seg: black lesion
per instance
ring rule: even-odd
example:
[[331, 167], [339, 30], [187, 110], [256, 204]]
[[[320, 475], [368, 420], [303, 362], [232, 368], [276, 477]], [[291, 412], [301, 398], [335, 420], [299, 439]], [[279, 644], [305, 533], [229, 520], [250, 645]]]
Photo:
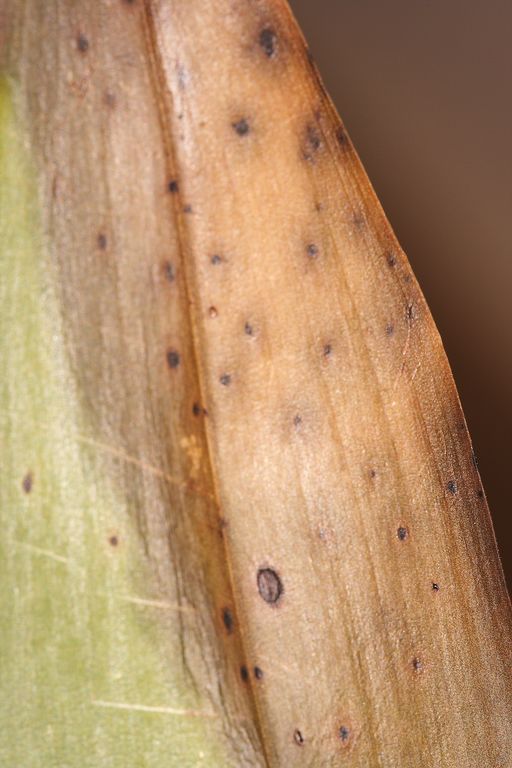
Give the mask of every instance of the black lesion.
[[318, 126], [310, 122], [305, 127], [302, 145], [302, 155], [305, 160], [309, 162], [315, 162], [316, 157], [323, 147], [323, 141], [321, 132]]
[[251, 128], [249, 122], [247, 118], [242, 118], [232, 123], [232, 127], [238, 136], [243, 137], [247, 136], [250, 132]]
[[264, 53], [269, 59], [275, 56], [277, 51], [277, 36], [274, 30], [270, 27], [266, 27], [261, 30], [259, 35], [258, 42]]

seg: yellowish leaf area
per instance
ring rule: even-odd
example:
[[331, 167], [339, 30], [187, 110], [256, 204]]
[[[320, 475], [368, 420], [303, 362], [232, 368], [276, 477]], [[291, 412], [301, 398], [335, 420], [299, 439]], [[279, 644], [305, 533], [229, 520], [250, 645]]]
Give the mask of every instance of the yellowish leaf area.
[[128, 766], [206, 766], [231, 764], [219, 743], [216, 718], [205, 698], [198, 694], [183, 673], [177, 628], [177, 612], [191, 610], [162, 598], [154, 588], [142, 542], [131, 522], [130, 501], [114, 489], [103, 468], [104, 450], [93, 450], [65, 353], [63, 322], [52, 285], [34, 178], [23, 127], [15, 115], [11, 88], [4, 78], [0, 86], [0, 250], [1, 265], [0, 334], [2, 370], [0, 381], [1, 466], [0, 481], [1, 504], [0, 581], [2, 587], [0, 661], [0, 764], [6, 768], [33, 768], [102, 766], [120, 768]]

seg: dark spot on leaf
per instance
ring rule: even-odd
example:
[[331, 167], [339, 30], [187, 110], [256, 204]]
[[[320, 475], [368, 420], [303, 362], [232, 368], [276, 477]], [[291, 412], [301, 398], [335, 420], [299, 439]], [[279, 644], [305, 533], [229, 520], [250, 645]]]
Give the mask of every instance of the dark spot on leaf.
[[296, 729], [293, 735], [294, 741], [297, 745], [302, 746], [303, 746], [304, 742], [304, 738], [300, 730]]
[[307, 245], [306, 250], [308, 257], [312, 258], [312, 259], [317, 257], [319, 252], [319, 247], [315, 244], [311, 243]]
[[484, 491], [481, 489], [480, 488], [477, 492], [477, 494], [478, 498], [483, 499], [484, 497]]
[[283, 593], [283, 586], [280, 578], [274, 570], [269, 568], [263, 568], [258, 570], [257, 577], [257, 584], [259, 593], [265, 602], [272, 604], [276, 604], [280, 599]]
[[343, 126], [339, 126], [336, 132], [336, 139], [339, 146], [343, 149], [347, 149], [349, 146], [348, 138]]
[[228, 634], [232, 634], [234, 627], [234, 620], [232, 612], [229, 608], [224, 608], [222, 615], [223, 622]]
[[355, 211], [352, 216], [352, 220], [353, 224], [357, 230], [362, 230], [366, 225], [366, 219], [364, 214], [360, 211]]
[[219, 380], [222, 385], [226, 387], [230, 385], [231, 381], [231, 375], [226, 373], [222, 374]]
[[244, 333], [249, 336], [252, 336], [254, 332], [253, 326], [248, 322], [246, 322], [244, 326]]
[[171, 283], [174, 282], [176, 276], [175, 271], [173, 264], [169, 261], [167, 261], [164, 265], [164, 273], [167, 280], [167, 281]]
[[88, 51], [89, 47], [89, 42], [85, 35], [81, 34], [79, 34], [77, 38], [77, 46], [78, 50], [82, 53], [86, 53]]
[[412, 661], [412, 665], [413, 669], [416, 673], [420, 673], [423, 671], [424, 667], [423, 663], [420, 658], [415, 657]]
[[400, 541], [403, 541], [407, 539], [409, 534], [407, 528], [403, 526], [400, 526], [397, 530], [397, 536]]
[[331, 356], [332, 354], [332, 345], [330, 344], [325, 344], [323, 348], [323, 356], [327, 358]]
[[218, 314], [218, 310], [214, 306], [210, 306], [208, 311], [210, 318], [216, 318]]
[[172, 349], [167, 352], [167, 360], [168, 364], [171, 369], [176, 369], [180, 364], [180, 357], [179, 353], [175, 350]]
[[343, 725], [339, 728], [338, 733], [339, 737], [341, 741], [345, 743], [349, 740], [350, 736], [350, 729]]
[[191, 205], [189, 204], [187, 204], [183, 206], [183, 212], [186, 214], [191, 214], [193, 211], [193, 209]]
[[199, 416], [203, 414], [204, 410], [197, 402], [194, 402], [192, 408], [193, 415], [198, 417]]
[[168, 191], [173, 194], [177, 193], [179, 190], [179, 185], [177, 179], [173, 179], [168, 182]]
[[107, 238], [105, 234], [103, 233], [99, 233], [97, 237], [97, 244], [100, 250], [105, 250], [107, 246]]
[[298, 414], [294, 416], [293, 423], [296, 428], [298, 428], [302, 423], [302, 417]]
[[109, 544], [113, 547], [117, 547], [119, 542], [118, 537], [115, 535], [113, 535], [109, 537]]
[[478, 469], [478, 461], [476, 455], [473, 450], [471, 455], [472, 461], [473, 464], [476, 469]]
[[264, 674], [262, 670], [262, 669], [257, 666], [255, 666], [253, 671], [254, 673], [254, 675], [257, 680], [261, 680], [263, 678]]
[[243, 664], [240, 668], [240, 674], [242, 679], [244, 683], [248, 682], [249, 678], [249, 673], [247, 667]]
[[306, 127], [305, 132], [303, 155], [304, 159], [311, 162], [314, 162], [315, 156], [322, 147], [322, 138], [319, 129], [313, 124], [309, 123]]
[[457, 486], [456, 482], [454, 480], [450, 480], [447, 484], [447, 491], [453, 495], [457, 494], [458, 489]]
[[393, 267], [395, 266], [397, 262], [395, 254], [390, 251], [386, 253], [386, 260], [389, 267]]
[[406, 316], [409, 323], [411, 323], [416, 319], [417, 315], [417, 313], [416, 308], [413, 302], [409, 302], [407, 305], [406, 312]]
[[23, 490], [27, 495], [31, 492], [33, 485], [33, 477], [31, 472], [27, 472], [22, 481], [22, 486]]
[[116, 106], [116, 98], [115, 94], [112, 93], [107, 91], [104, 95], [103, 100], [105, 105], [112, 109]]
[[432, 589], [435, 593], [436, 592], [440, 590], [440, 587], [438, 583], [436, 582], [432, 582]]
[[260, 32], [259, 39], [259, 44], [262, 49], [267, 57], [270, 58], [274, 56], [276, 52], [277, 37], [274, 31], [271, 27], [266, 27]]
[[210, 260], [213, 265], [217, 265], [221, 263], [222, 262], [222, 258], [220, 255], [216, 254], [212, 255]]
[[241, 118], [241, 119], [233, 123], [232, 122], [232, 127], [237, 134], [242, 137], [247, 135], [250, 131], [249, 121], [245, 118]]
[[375, 479], [375, 478], [377, 475], [377, 471], [373, 468], [371, 468], [369, 472], [369, 475], [371, 479]]
[[394, 325], [390, 323], [390, 324], [387, 325], [385, 330], [387, 336], [392, 336], [394, 333]]

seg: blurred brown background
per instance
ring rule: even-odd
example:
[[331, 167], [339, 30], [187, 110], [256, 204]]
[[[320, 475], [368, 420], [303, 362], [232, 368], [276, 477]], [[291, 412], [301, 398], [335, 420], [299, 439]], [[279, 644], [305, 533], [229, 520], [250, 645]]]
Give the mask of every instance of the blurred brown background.
[[450, 360], [470, 428], [510, 590], [512, 586], [512, 539], [509, 520], [512, 447], [512, 293], [512, 216], [512, 2], [504, 0], [291, 0], [291, 5], [303, 29], [327, 87], [336, 104], [388, 216], [420, 282], [441, 333]]

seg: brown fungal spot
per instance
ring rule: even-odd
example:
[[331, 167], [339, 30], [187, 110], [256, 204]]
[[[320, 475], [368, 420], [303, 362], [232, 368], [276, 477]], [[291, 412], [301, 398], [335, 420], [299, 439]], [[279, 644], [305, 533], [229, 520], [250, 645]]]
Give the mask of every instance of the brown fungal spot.
[[100, 232], [97, 236], [97, 244], [99, 249], [104, 251], [107, 247], [107, 239], [106, 235], [102, 232]]
[[350, 730], [347, 726], [343, 725], [339, 727], [338, 731], [338, 735], [340, 739], [343, 743], [347, 743], [350, 738]]
[[304, 744], [304, 738], [300, 730], [296, 729], [294, 732], [293, 737], [295, 743], [299, 746], [303, 746]]
[[476, 470], [477, 468], [478, 470], [478, 461], [475, 453], [472, 450], [471, 456], [472, 462]]
[[254, 332], [253, 326], [248, 322], [247, 321], [244, 325], [244, 333], [249, 336], [253, 336]]
[[218, 265], [222, 262], [222, 258], [220, 255], [216, 254], [215, 254], [211, 256], [210, 260], [212, 265]]
[[89, 47], [89, 42], [87, 38], [84, 34], [80, 33], [77, 38], [77, 48], [79, 52], [84, 54], [88, 51]]
[[186, 214], [191, 214], [193, 211], [193, 209], [191, 205], [189, 204], [187, 204], [183, 206], [183, 212]]
[[257, 666], [255, 666], [253, 670], [254, 676], [257, 680], [261, 680], [263, 678], [264, 674], [261, 668]]
[[246, 118], [242, 118], [232, 123], [232, 129], [236, 132], [238, 136], [243, 137], [249, 134], [250, 130], [250, 126], [248, 121]]
[[391, 323], [390, 323], [386, 325], [386, 327], [385, 331], [387, 336], [392, 336], [394, 333], [394, 325]]
[[331, 357], [332, 353], [332, 344], [328, 343], [324, 345], [323, 350], [323, 355], [326, 359], [327, 358]]
[[296, 429], [297, 428], [302, 424], [302, 418], [300, 415], [296, 414], [293, 419], [293, 423]]
[[438, 592], [440, 589], [440, 585], [436, 582], [432, 582], [432, 589], [434, 592]]
[[400, 526], [397, 530], [397, 536], [400, 541], [404, 541], [408, 538], [409, 534], [408, 529], [404, 526]]
[[364, 214], [360, 211], [355, 211], [352, 216], [352, 222], [354, 226], [357, 230], [361, 230], [365, 227], [366, 223], [366, 219]]
[[424, 665], [421, 659], [417, 657], [414, 657], [412, 661], [412, 665], [414, 672], [418, 673], [419, 675], [424, 669]]
[[25, 493], [28, 494], [31, 492], [33, 485], [33, 476], [31, 472], [27, 472], [23, 478], [22, 483], [22, 488]]
[[454, 480], [450, 480], [447, 484], [447, 489], [450, 494], [455, 495], [457, 494], [458, 490], [456, 482]]
[[203, 412], [203, 410], [201, 406], [196, 402], [194, 402], [192, 407], [192, 411], [194, 416], [200, 416]]
[[483, 499], [484, 497], [484, 491], [481, 489], [480, 489], [477, 491], [477, 495], [479, 499]]
[[243, 664], [240, 668], [240, 673], [243, 683], [247, 683], [249, 679], [249, 673], [247, 667]]
[[229, 608], [224, 608], [222, 614], [222, 619], [225, 627], [228, 634], [232, 634], [234, 627], [234, 620], [232, 612]]
[[109, 537], [109, 544], [113, 547], [117, 547], [119, 542], [119, 540], [117, 536], [115, 535], [113, 535]]
[[167, 353], [167, 360], [168, 364], [171, 369], [177, 369], [180, 364], [180, 356], [178, 352], [174, 349], [170, 349]]
[[174, 282], [176, 275], [174, 265], [169, 261], [168, 261], [164, 263], [164, 274], [167, 281], [171, 283]]
[[311, 243], [306, 246], [306, 252], [309, 258], [313, 259], [317, 257], [319, 253], [319, 249], [317, 245], [313, 243]]
[[411, 301], [407, 304], [406, 311], [406, 317], [408, 322], [411, 323], [416, 319], [417, 315], [417, 311], [415, 306], [413, 302]]
[[344, 150], [349, 147], [349, 143], [347, 135], [343, 126], [339, 126], [336, 131], [336, 139], [339, 146]]
[[275, 56], [277, 48], [277, 35], [271, 27], [266, 27], [261, 30], [258, 38], [259, 44], [265, 54], [269, 59]]
[[228, 387], [231, 383], [231, 375], [227, 373], [225, 373], [221, 375], [219, 380], [221, 384], [222, 385]]
[[107, 91], [104, 95], [103, 100], [104, 104], [108, 107], [112, 109], [116, 106], [116, 97], [114, 93]]
[[257, 577], [257, 583], [259, 594], [266, 603], [271, 604], [277, 604], [283, 593], [283, 585], [281, 580], [276, 571], [270, 568], [262, 568], [258, 570]]
[[218, 315], [218, 311], [215, 306], [210, 306], [208, 312], [210, 318], [216, 318]]
[[173, 179], [168, 182], [168, 191], [173, 194], [174, 194], [178, 193], [179, 189], [179, 185], [177, 180]]
[[392, 268], [396, 265], [397, 261], [396, 257], [394, 253], [390, 251], [389, 250], [386, 254], [386, 259], [388, 266]]
[[375, 479], [377, 475], [377, 471], [373, 468], [372, 467], [369, 471], [369, 475], [371, 479]]
[[310, 122], [306, 125], [303, 143], [304, 145], [302, 154], [304, 159], [310, 162], [314, 162], [316, 155], [322, 147], [322, 138], [319, 129]]

